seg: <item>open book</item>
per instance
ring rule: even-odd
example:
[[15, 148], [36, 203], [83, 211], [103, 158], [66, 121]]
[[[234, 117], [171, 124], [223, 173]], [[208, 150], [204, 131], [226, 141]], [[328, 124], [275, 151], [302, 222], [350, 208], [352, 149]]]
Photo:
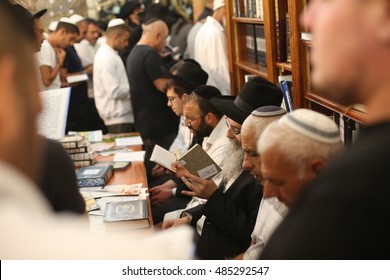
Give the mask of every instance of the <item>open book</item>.
[[202, 148], [198, 143], [190, 149], [182, 156], [178, 158], [172, 153], [161, 147], [156, 144], [150, 159], [150, 160], [174, 172], [171, 167], [174, 162], [178, 161], [192, 174], [200, 177], [205, 179], [209, 179], [213, 177], [221, 171], [221, 169], [214, 161]]
[[63, 138], [65, 134], [65, 129], [68, 111], [69, 100], [70, 96], [70, 87], [66, 88], [63, 88], [44, 91], [40, 93], [41, 100], [43, 105], [43, 109], [38, 119], [38, 130], [39, 134], [43, 135], [49, 138], [56, 140]]

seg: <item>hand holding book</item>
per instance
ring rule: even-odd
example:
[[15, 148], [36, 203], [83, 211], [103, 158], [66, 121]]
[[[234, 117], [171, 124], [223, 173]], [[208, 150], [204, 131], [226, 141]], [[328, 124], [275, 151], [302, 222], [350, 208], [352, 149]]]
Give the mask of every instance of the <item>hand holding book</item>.
[[175, 176], [178, 178], [182, 178], [187, 173], [189, 173], [187, 169], [178, 161], [177, 161], [173, 163], [172, 166], [173, 171], [175, 171]]
[[[183, 171], [177, 163], [178, 162], [187, 169], [189, 173], [199, 175], [200, 177], [209, 179], [213, 177], [221, 171], [221, 169], [207, 153], [202, 148], [199, 144], [196, 144], [182, 156], [179, 158], [172, 153], [157, 145], [156, 144], [150, 159], [160, 165], [174, 172], [180, 172], [176, 176], [180, 178], [184, 175]], [[175, 166], [176, 170], [171, 167]]]
[[188, 191], [182, 190], [182, 194], [189, 196], [201, 198], [205, 199], [209, 199], [216, 190], [218, 190], [218, 187], [213, 180], [209, 179], [203, 179], [199, 177], [192, 175], [188, 172], [184, 175], [186, 176], [181, 177], [182, 181], [186, 184], [186, 186], [192, 190], [193, 191]]

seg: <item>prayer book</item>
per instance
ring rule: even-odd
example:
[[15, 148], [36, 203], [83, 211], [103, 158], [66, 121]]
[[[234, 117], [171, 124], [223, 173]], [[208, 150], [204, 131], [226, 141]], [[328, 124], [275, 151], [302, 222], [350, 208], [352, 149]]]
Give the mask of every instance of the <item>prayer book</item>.
[[79, 74], [77, 75], [70, 75], [66, 77], [67, 81], [69, 84], [81, 82], [88, 81], [88, 75], [86, 74]]
[[76, 171], [77, 182], [80, 188], [81, 187], [104, 187], [108, 182], [112, 175], [112, 169], [113, 169], [112, 165], [107, 165], [105, 166], [88, 166], [82, 167]]
[[196, 144], [190, 149], [182, 156], [178, 157], [172, 153], [156, 144], [152, 154], [150, 160], [174, 172], [175, 172], [171, 167], [174, 162], [179, 161], [188, 171], [190, 173], [196, 176], [206, 179], [210, 179], [219, 173], [221, 169], [215, 162], [199, 144]]
[[39, 134], [51, 139], [57, 140], [63, 138], [65, 134], [65, 129], [68, 111], [69, 102], [70, 96], [70, 87], [66, 88], [63, 88], [44, 91], [40, 92], [41, 101], [43, 105], [43, 109], [39, 116], [38, 121], [38, 130]]

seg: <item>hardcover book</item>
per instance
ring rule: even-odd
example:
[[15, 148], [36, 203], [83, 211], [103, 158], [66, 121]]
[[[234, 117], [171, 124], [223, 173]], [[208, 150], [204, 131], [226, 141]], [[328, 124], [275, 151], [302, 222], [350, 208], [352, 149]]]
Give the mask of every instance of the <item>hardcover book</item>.
[[198, 143], [190, 149], [182, 156], [178, 158], [172, 153], [161, 147], [156, 145], [151, 156], [150, 160], [174, 172], [171, 167], [173, 163], [177, 160], [192, 174], [200, 177], [206, 179], [210, 179], [219, 173], [221, 169], [207, 153], [203, 149]]
[[148, 207], [147, 202], [144, 198], [140, 200], [132, 200], [120, 201], [108, 202], [105, 208], [104, 218], [104, 222], [109, 222], [128, 221], [137, 220], [148, 219]]
[[293, 103], [292, 86], [292, 82], [290, 81], [282, 81], [281, 84], [282, 89], [283, 93], [284, 100], [286, 107], [286, 111], [288, 112], [292, 112], [294, 108], [293, 107]]
[[112, 165], [108, 165], [106, 166], [90, 166], [82, 167], [76, 171], [77, 180], [79, 187], [90, 187], [105, 186], [108, 182], [112, 175]]

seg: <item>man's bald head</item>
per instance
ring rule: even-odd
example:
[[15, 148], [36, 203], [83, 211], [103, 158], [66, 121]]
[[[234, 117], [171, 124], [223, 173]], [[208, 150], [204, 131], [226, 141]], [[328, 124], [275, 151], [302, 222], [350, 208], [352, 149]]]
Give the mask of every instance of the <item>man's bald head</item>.
[[165, 45], [165, 40], [169, 33], [169, 31], [168, 27], [164, 21], [157, 19], [151, 19], [144, 24], [142, 25], [143, 29], [142, 37], [141, 38], [139, 42], [139, 44], [144, 44], [149, 46], [153, 48], [158, 51], [162, 51]]

